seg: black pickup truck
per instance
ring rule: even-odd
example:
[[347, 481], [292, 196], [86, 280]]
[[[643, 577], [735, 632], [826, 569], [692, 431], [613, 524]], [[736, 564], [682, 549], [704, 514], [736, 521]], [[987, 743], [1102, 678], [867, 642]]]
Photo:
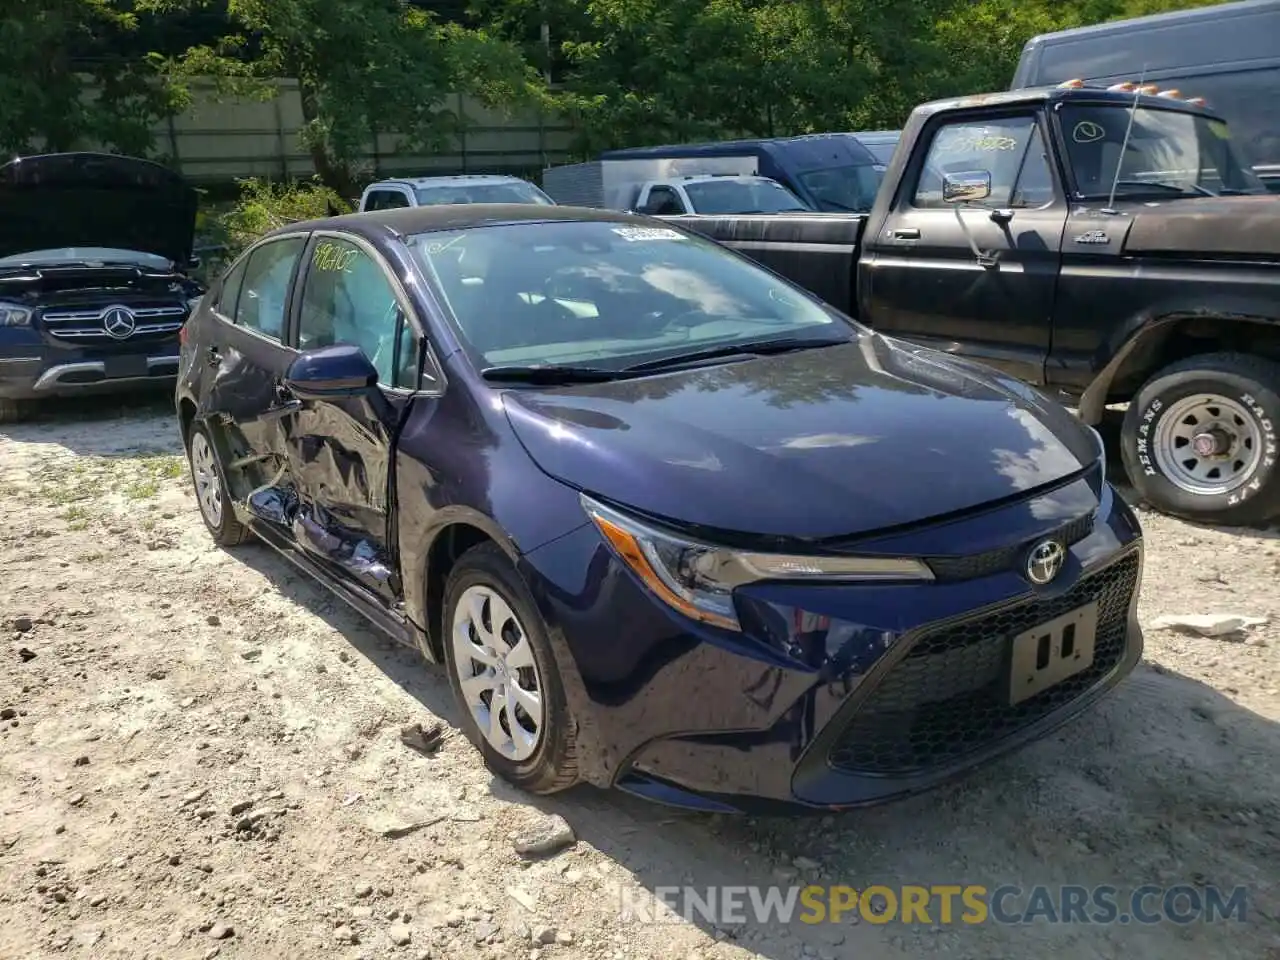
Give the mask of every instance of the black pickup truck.
[[1108, 404], [1129, 403], [1122, 431], [1123, 460], [1131, 481], [1151, 506], [1207, 523], [1252, 524], [1280, 515], [1276, 430], [1280, 425], [1280, 198], [1269, 194], [1243, 161], [1223, 120], [1200, 103], [1133, 87], [1093, 89], [1074, 84], [925, 103], [912, 112], [870, 215], [813, 214], [665, 218], [741, 251], [881, 332], [988, 363], [1069, 401], [1087, 423], [1098, 424]]

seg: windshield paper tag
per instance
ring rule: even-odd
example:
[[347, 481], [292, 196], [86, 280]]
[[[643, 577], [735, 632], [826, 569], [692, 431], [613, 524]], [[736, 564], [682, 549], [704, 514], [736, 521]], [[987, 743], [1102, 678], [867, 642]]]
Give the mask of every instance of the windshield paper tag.
[[613, 228], [613, 232], [629, 242], [649, 240], [680, 240], [685, 239], [684, 235], [677, 231], [669, 228], [624, 226]]

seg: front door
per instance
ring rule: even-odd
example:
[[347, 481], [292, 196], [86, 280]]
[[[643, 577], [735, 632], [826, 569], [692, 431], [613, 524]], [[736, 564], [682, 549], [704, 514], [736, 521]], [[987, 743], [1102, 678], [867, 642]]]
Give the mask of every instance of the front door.
[[255, 506], [254, 492], [278, 482], [286, 464], [282, 420], [290, 408], [277, 387], [296, 353], [286, 345], [286, 322], [293, 279], [306, 243], [306, 234], [269, 240], [250, 250], [229, 272], [221, 285], [204, 354], [193, 359], [195, 363], [208, 365], [211, 384], [201, 416], [212, 423], [225, 448], [222, 454], [233, 496]]
[[[991, 364], [1031, 383], [1042, 383], [1052, 336], [1052, 319], [1067, 206], [1052, 172], [1053, 160], [1039, 116], [1031, 112], [994, 119], [956, 119], [939, 123], [921, 139], [929, 144], [924, 159], [906, 170], [904, 185], [878, 234], [864, 239], [869, 295], [865, 321], [878, 330]], [[943, 202], [943, 175], [974, 172], [990, 173], [992, 194], [986, 201], [961, 206]]]
[[300, 503], [294, 530], [298, 545], [335, 573], [352, 580], [392, 604], [400, 595], [392, 514], [393, 450], [398, 428], [418, 379], [417, 341], [408, 317], [408, 302], [380, 255], [365, 241], [338, 234], [317, 234], [308, 249], [298, 292], [296, 343], [301, 352], [341, 343], [358, 345], [379, 372], [378, 389], [359, 399], [302, 401], [288, 423], [287, 445], [291, 474]]

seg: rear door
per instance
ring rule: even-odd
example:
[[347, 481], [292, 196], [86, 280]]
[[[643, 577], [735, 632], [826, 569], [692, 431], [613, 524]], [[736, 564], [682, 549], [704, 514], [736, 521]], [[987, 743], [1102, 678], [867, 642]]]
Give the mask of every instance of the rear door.
[[358, 345], [379, 371], [379, 387], [368, 396], [357, 399], [301, 401], [289, 419], [286, 441], [289, 470], [299, 502], [293, 530], [299, 546], [333, 573], [359, 584], [391, 606], [400, 595], [392, 512], [393, 452], [398, 428], [420, 382], [420, 325], [416, 324], [409, 299], [382, 255], [365, 239], [338, 232], [318, 232], [309, 246], [298, 282], [295, 341], [300, 353], [339, 343]]
[[[918, 156], [905, 170], [902, 184], [881, 230], [864, 238], [864, 276], [871, 278], [863, 320], [884, 332], [972, 357], [1033, 383], [1042, 383], [1052, 335], [1052, 317], [1068, 210], [1043, 122], [1035, 111], [983, 117], [944, 116], [924, 131]], [[981, 203], [959, 206], [943, 202], [942, 185], [945, 174], [985, 172], [991, 176], [991, 196]]]
[[242, 500], [255, 488], [270, 481], [285, 465], [281, 417], [288, 409], [278, 385], [296, 354], [286, 343], [285, 332], [293, 280], [307, 241], [306, 233], [269, 239], [252, 248], [229, 270], [215, 309], [209, 337], [192, 362], [209, 366], [212, 375], [200, 414], [217, 425], [226, 445], [227, 467], [233, 495]]

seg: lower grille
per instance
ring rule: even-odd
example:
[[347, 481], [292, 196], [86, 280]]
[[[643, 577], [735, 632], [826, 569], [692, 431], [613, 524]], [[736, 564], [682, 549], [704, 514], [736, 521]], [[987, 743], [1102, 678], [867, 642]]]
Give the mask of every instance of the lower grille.
[[[837, 769], [865, 774], [899, 775], [948, 764], [984, 748], [1070, 703], [1107, 676], [1124, 657], [1127, 639], [1129, 604], [1138, 583], [1140, 559], [1136, 551], [1105, 569], [1085, 577], [1069, 591], [1053, 599], [1028, 601], [1003, 610], [919, 635], [905, 658], [890, 668], [858, 710], [829, 753], [829, 763]], [[1014, 706], [1007, 701], [1010, 642], [1014, 636], [1096, 600], [1099, 605], [1094, 661], [1087, 669]]]

